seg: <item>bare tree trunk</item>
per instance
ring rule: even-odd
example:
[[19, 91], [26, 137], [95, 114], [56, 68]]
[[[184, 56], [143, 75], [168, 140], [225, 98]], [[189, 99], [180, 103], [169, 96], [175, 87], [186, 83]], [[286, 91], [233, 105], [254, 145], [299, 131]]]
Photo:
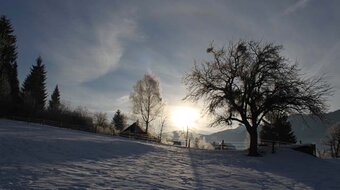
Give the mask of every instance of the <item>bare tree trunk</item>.
[[165, 119], [163, 118], [161, 122], [161, 127], [159, 137], [159, 141], [162, 142], [162, 136], [165, 123]]
[[332, 158], [335, 158], [336, 156], [335, 152], [335, 148], [333, 144], [331, 144], [330, 148], [331, 146], [331, 154]]
[[146, 134], [148, 134], [149, 121], [144, 122], [146, 123]]
[[250, 136], [250, 142], [249, 151], [248, 155], [251, 156], [259, 156], [258, 149], [258, 138], [257, 129], [256, 127], [252, 127], [248, 132]]

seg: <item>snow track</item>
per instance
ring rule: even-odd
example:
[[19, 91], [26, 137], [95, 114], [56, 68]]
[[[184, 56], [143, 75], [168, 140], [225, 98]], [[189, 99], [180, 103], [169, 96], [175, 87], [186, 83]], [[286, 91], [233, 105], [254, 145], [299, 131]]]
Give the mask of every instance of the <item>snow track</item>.
[[0, 189], [340, 189], [340, 164], [336, 161], [330, 162], [287, 149], [280, 150], [275, 154], [267, 154], [260, 158], [247, 157], [244, 151], [225, 151], [189, 150], [181, 148], [151, 144], [115, 137], [111, 137], [83, 132], [15, 121], [5, 120], [0, 120]]

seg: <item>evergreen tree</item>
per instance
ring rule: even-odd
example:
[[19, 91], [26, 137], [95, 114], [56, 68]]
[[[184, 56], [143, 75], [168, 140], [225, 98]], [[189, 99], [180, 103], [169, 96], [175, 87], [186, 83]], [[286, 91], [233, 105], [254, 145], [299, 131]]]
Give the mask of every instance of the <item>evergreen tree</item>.
[[17, 64], [16, 62], [12, 65], [11, 74], [10, 72], [11, 77], [9, 83], [10, 81], [11, 89], [11, 96], [14, 101], [18, 103], [19, 99], [19, 95], [20, 91], [19, 88], [19, 84], [17, 68]]
[[53, 112], [59, 111], [61, 103], [60, 105], [60, 93], [58, 87], [58, 86], [57, 84], [51, 96], [51, 100], [49, 102], [49, 110], [51, 111], [55, 111]]
[[44, 111], [47, 96], [46, 89], [46, 74], [45, 67], [42, 63], [42, 60], [40, 56], [39, 56], [36, 61], [36, 65], [33, 65], [30, 73], [26, 78], [23, 84], [22, 92], [23, 96], [24, 102], [29, 111], [35, 113], [40, 113]]
[[14, 34], [13, 35], [14, 30], [13, 30], [9, 20], [6, 16], [1, 16], [0, 19], [0, 100], [0, 107], [2, 108], [0, 112], [7, 111], [13, 112], [15, 107], [18, 102], [19, 92], [19, 84], [17, 76], [17, 66], [16, 61], [17, 57], [16, 42], [16, 38]]
[[262, 142], [274, 141], [278, 141], [281, 143], [291, 144], [296, 143], [296, 138], [292, 129], [291, 125], [289, 121], [287, 121], [288, 117], [285, 115], [277, 115], [273, 116], [268, 120], [271, 120], [271, 123], [268, 123], [263, 126], [261, 131], [260, 132], [260, 137]]
[[117, 110], [112, 120], [112, 124], [114, 125], [115, 129], [120, 131], [124, 129], [127, 125], [127, 119], [125, 115], [120, 112], [122, 111], [118, 110]]

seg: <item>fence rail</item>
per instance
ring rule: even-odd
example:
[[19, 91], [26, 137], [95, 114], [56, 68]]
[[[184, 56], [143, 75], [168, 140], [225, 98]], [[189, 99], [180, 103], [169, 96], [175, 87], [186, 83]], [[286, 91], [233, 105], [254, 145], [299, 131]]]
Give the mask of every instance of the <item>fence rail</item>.
[[150, 137], [150, 136], [146, 134], [141, 134], [129, 133], [125, 133], [123, 134], [119, 134], [119, 136], [132, 139], [142, 140], [150, 142], [155, 142], [159, 143], [161, 141], [158, 138], [154, 137]]

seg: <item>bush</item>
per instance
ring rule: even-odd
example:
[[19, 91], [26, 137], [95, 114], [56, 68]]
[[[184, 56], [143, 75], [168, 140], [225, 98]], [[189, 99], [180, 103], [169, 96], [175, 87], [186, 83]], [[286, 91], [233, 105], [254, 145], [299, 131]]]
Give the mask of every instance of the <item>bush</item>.
[[325, 142], [325, 145], [329, 146], [330, 152], [331, 152], [331, 156], [334, 158], [340, 157], [340, 123], [336, 123], [336, 124], [329, 128], [328, 130], [328, 134], [327, 138]]

